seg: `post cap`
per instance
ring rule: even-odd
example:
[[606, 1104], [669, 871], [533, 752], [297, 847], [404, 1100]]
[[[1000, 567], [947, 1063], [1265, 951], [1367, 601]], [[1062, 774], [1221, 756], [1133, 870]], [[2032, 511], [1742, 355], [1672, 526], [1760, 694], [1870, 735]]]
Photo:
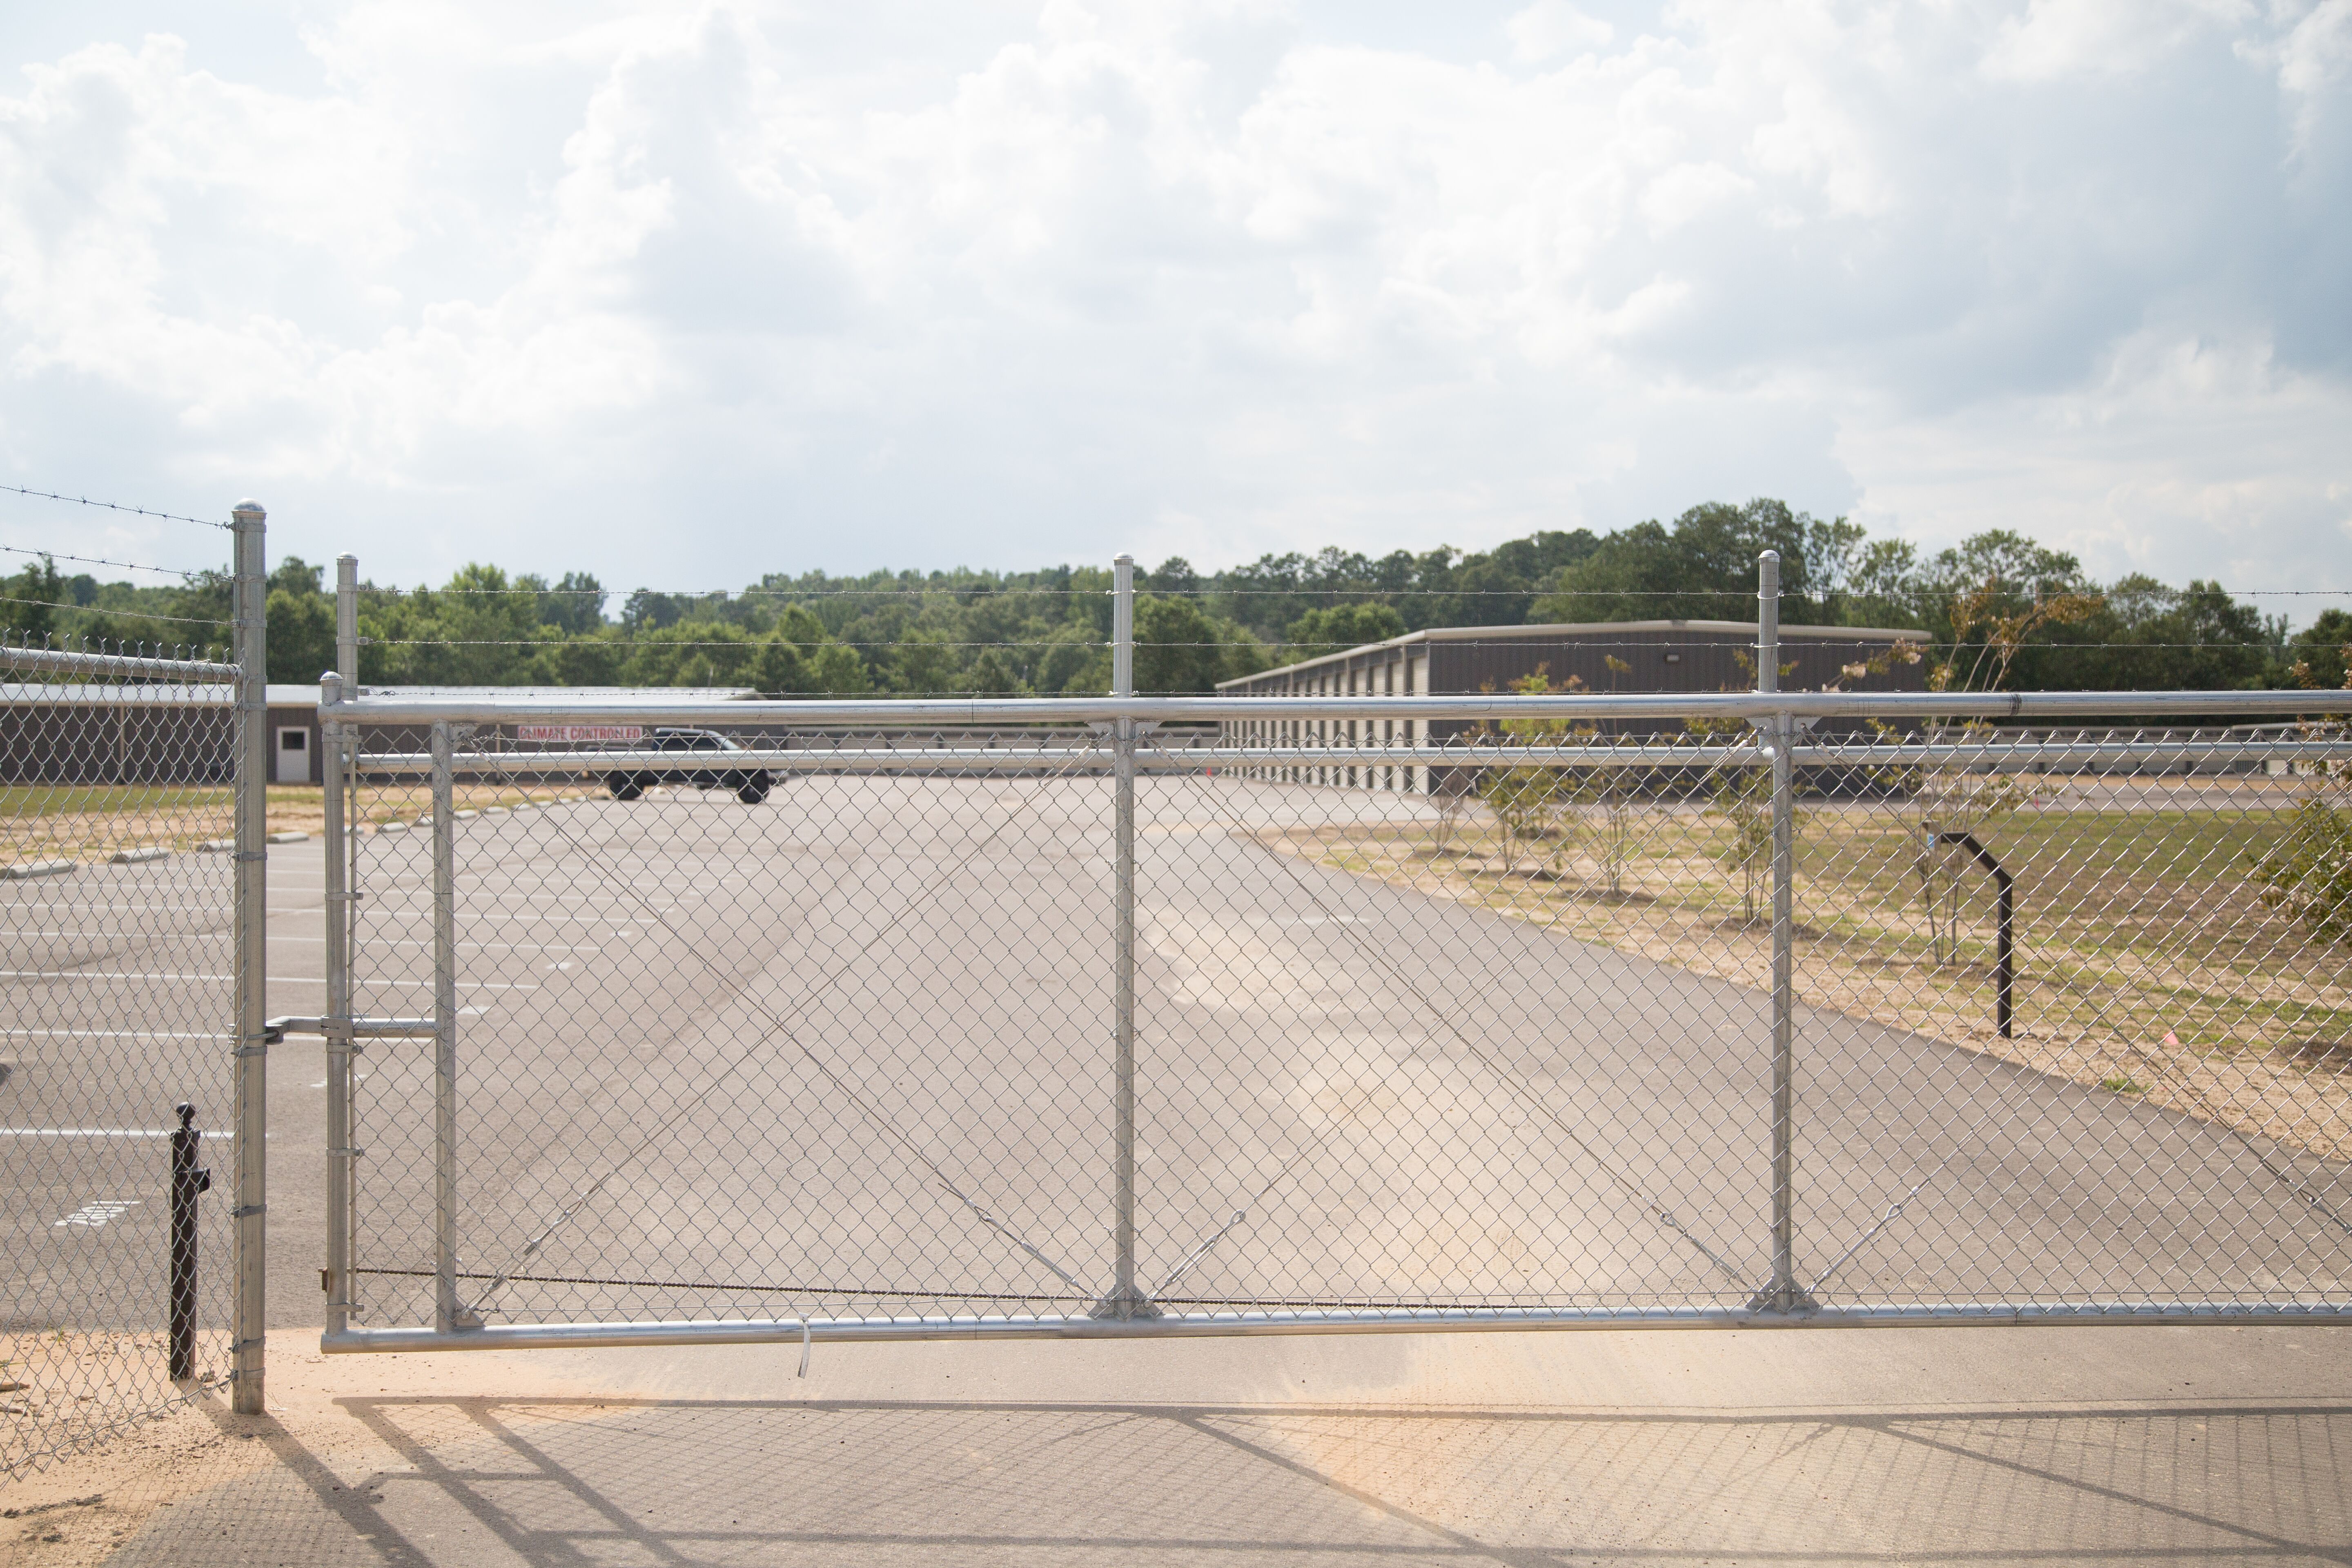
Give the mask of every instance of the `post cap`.
[[249, 518], [258, 521], [266, 518], [266, 509], [257, 500], [247, 498], [237, 502], [232, 509], [232, 515], [240, 521]]
[[174, 1108], [183, 1130], [191, 1129], [194, 1111], [194, 1104], [187, 1102], [181, 1102]]

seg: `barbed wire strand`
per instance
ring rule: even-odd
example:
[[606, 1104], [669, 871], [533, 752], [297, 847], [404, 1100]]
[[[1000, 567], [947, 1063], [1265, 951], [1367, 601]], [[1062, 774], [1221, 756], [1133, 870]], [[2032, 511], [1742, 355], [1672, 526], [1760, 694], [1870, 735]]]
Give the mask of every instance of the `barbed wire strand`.
[[166, 520], [184, 521], [227, 531], [233, 526], [228, 522], [170, 513], [139, 507], [9, 485], [0, 485], [0, 490], [30, 498], [44, 499], [68, 503]]
[[[1024, 596], [1107, 597], [1112, 589], [945, 584], [932, 586], [817, 589], [753, 587], [698, 589], [519, 587], [493, 588], [419, 585], [415, 589], [361, 583], [356, 591], [380, 596], [444, 595], [447, 596], [627, 597], [641, 595], [670, 599], [782, 598], [794, 602], [845, 598], [920, 598], [954, 594], [981, 598]], [[1755, 601], [1754, 588], [1651, 590], [1556, 589], [1536, 586], [1518, 589], [1472, 589], [1303, 586], [1289, 588], [1160, 588], [1139, 583], [1137, 592], [1161, 597], [1215, 598], [1351, 596], [1380, 600], [1422, 598], [1562, 598], [1599, 600], [1714, 598]], [[2223, 590], [2235, 597], [2352, 596], [2352, 589], [2250, 589]]]
[[225, 626], [230, 624], [226, 617], [206, 617], [173, 616], [153, 612], [77, 605], [68, 602], [47, 601], [0, 595], [0, 604], [18, 605], [35, 607], [77, 611], [98, 615], [184, 624]]
[[184, 580], [204, 576], [208, 570], [227, 575], [226, 568], [182, 569], [100, 558], [83, 557], [56, 551], [0, 544], [0, 552], [52, 561], [66, 561], [79, 564], [99, 565], [180, 576]]
[[[488, 639], [362, 637], [362, 646], [448, 647], [608, 647], [619, 648], [678, 649], [730, 648], [754, 651], [773, 642], [811, 648], [842, 647], [856, 649], [1110, 648], [1109, 642], [1069, 639], [1009, 639], [995, 641], [945, 641], [917, 638], [888, 641], [849, 641], [829, 638], [820, 643], [798, 644], [782, 637], [751, 637], [737, 639], [671, 639], [646, 634], [636, 636]], [[2269, 651], [2268, 645], [2234, 642], [2036, 642], [2021, 645], [2027, 649], [2200, 650], [2214, 649]], [[1273, 651], [1309, 647], [1330, 647], [1331, 652], [1308, 656], [1309, 660], [1327, 658], [1396, 641], [1356, 645], [1292, 644], [1223, 641], [1196, 642], [1137, 641], [1138, 647]], [[1979, 650], [1989, 644], [1937, 642], [1924, 636], [1916, 639], [1866, 639], [1868, 644], [1889, 647], [1912, 647], [1926, 652]], [[1654, 641], [1601, 641], [1578, 637], [1565, 646], [1601, 651], [1684, 650]], [[1517, 647], [1544, 638], [1516, 637], [1443, 639], [1448, 647], [1476, 648]], [[1864, 644], [1864, 640], [1828, 637], [1806, 639], [1818, 644]], [[1712, 646], [1742, 650], [1747, 645], [1687, 645], [1701, 650]]]

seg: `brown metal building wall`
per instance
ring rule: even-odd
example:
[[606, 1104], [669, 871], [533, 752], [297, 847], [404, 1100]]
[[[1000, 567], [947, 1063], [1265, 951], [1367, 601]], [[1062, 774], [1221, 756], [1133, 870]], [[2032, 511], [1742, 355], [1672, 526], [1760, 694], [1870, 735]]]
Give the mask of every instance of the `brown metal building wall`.
[[226, 783], [234, 777], [234, 712], [226, 705], [172, 703], [125, 705], [34, 702], [0, 705], [0, 780], [11, 784], [134, 784]]
[[[1710, 692], [1754, 689], [1753, 639], [1738, 634], [1684, 630], [1582, 633], [1570, 637], [1482, 637], [1473, 639], [1432, 639], [1432, 687], [1439, 694], [1468, 694], [1488, 689], [1508, 691], [1511, 683], [1545, 667], [1556, 690], [1575, 676], [1591, 692]], [[1816, 690], [1833, 682], [1851, 691], [1924, 690], [1926, 665], [1895, 663], [1886, 673], [1847, 680], [1841, 668], [1885, 653], [1886, 640], [1783, 635], [1780, 663], [1797, 667], [1781, 677], [1782, 689]], [[1604, 661], [1613, 656], [1632, 668], [1623, 673], [1611, 671]]]

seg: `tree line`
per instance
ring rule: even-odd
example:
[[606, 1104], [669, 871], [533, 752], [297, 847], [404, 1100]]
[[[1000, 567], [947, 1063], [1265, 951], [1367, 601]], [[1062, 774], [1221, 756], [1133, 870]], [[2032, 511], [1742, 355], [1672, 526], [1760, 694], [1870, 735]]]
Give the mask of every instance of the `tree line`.
[[[1136, 685], [1146, 692], [1202, 692], [1223, 679], [1425, 627], [1671, 619], [1754, 620], [1757, 553], [1780, 552], [1783, 621], [1916, 629], [1943, 681], [2019, 689], [2225, 689], [2343, 685], [2352, 615], [2332, 608], [2299, 627], [2203, 580], [2178, 588], [2140, 574], [2095, 583], [2074, 557], [2010, 531], [1988, 531], [1937, 552], [1760, 500], [1697, 505], [1669, 522], [1647, 521], [1608, 532], [1542, 531], [1483, 551], [1280, 552], [1209, 574], [1177, 557], [1139, 574]], [[548, 576], [469, 563], [439, 586], [363, 585], [359, 606], [362, 680], [377, 685], [727, 687], [779, 694], [1081, 694], [1108, 689], [1111, 573], [1105, 567], [769, 574], [736, 592], [613, 594], [591, 573]], [[161, 588], [62, 574], [45, 558], [0, 581], [0, 609], [16, 634], [217, 647], [225, 641], [229, 584], [222, 573]], [[307, 683], [333, 664], [333, 607], [321, 568], [288, 556], [269, 578], [269, 677]]]

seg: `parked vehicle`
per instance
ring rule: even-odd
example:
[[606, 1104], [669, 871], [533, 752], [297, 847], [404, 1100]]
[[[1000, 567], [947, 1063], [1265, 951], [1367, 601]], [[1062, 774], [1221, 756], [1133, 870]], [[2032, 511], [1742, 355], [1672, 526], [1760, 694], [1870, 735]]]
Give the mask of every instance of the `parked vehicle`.
[[[772, 775], [764, 769], [665, 768], [620, 772], [607, 775], [605, 782], [614, 799], [625, 802], [636, 800], [656, 784], [682, 784], [701, 789], [720, 788], [730, 790], [748, 805], [762, 803], [772, 786]], [[697, 729], [666, 728], [653, 731], [650, 750], [678, 752], [739, 752], [742, 748], [720, 733]]]

